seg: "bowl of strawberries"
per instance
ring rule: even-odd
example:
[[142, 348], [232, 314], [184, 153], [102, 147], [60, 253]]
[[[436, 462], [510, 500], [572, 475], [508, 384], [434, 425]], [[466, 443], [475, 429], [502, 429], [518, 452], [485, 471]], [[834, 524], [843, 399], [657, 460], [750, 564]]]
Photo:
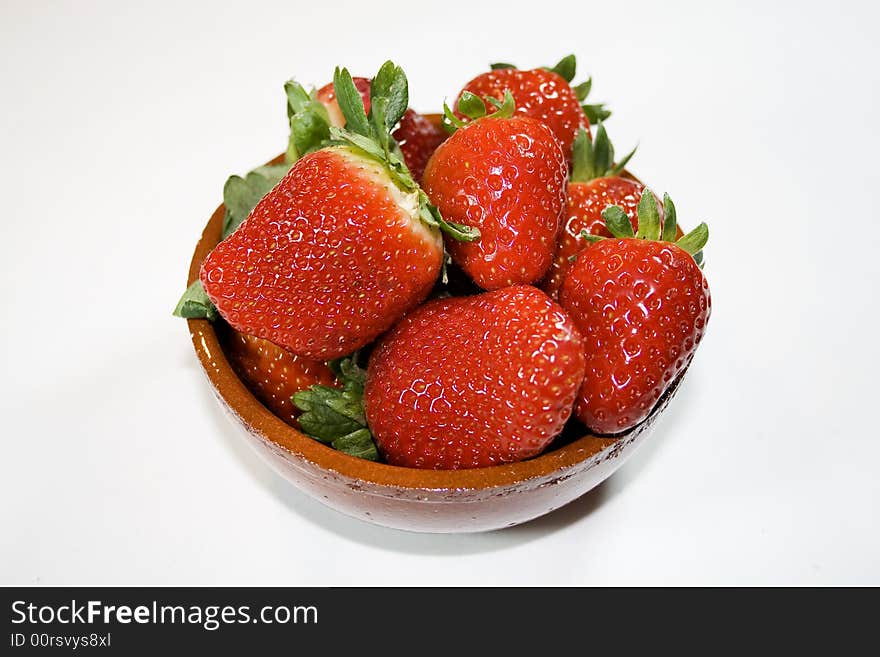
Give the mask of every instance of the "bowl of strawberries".
[[188, 287], [174, 313], [188, 320], [193, 344], [214, 392], [259, 454], [290, 483], [340, 512], [384, 526], [421, 532], [468, 532], [498, 529], [528, 521], [574, 500], [611, 475], [642, 442], [674, 394], [704, 334], [712, 304], [701, 256], [709, 234], [704, 223], [684, 235], [668, 194], [660, 199], [625, 169], [632, 152], [617, 160], [603, 123], [609, 114], [604, 106], [585, 104], [591, 81], [574, 85], [575, 61], [570, 55], [553, 67], [523, 70], [501, 63], [467, 83], [444, 114], [422, 115], [409, 108], [407, 76], [388, 61], [371, 80], [337, 68], [332, 83], [311, 92], [292, 80], [285, 85], [290, 136], [286, 153], [242, 177], [232, 176], [224, 186], [224, 202], [209, 219], [191, 261]]

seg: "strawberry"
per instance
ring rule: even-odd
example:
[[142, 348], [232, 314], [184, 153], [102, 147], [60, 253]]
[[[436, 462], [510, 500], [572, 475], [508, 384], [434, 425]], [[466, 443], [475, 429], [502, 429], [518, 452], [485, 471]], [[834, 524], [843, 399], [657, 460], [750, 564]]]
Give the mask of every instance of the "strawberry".
[[647, 188], [643, 193], [638, 208], [639, 231], [634, 235], [630, 221], [620, 206], [611, 206], [603, 212], [612, 238], [592, 237], [595, 244], [579, 252], [563, 283], [559, 300], [584, 335], [587, 367], [576, 408], [577, 417], [592, 430], [602, 434], [613, 434], [629, 429], [644, 420], [669, 386], [688, 364], [704, 334], [711, 309], [711, 299], [708, 284], [695, 257], [709, 238], [705, 223], [673, 243], [676, 233], [675, 209], [668, 195], [664, 197], [665, 220], [662, 225], [654, 196]]
[[448, 249], [454, 261], [483, 289], [490, 290], [516, 284], [533, 283], [540, 280], [550, 266], [564, 203], [568, 168], [561, 146], [547, 126], [530, 117], [513, 114], [513, 100], [510, 94], [494, 114], [487, 117], [484, 102], [467, 93], [458, 104], [475, 120], [463, 123], [447, 109], [447, 119], [459, 129], [437, 149], [425, 168], [423, 186], [430, 199], [445, 217], [480, 228], [481, 240], [467, 244], [449, 243]]
[[398, 128], [391, 134], [398, 143], [405, 162], [413, 177], [418, 182], [422, 181], [425, 168], [430, 158], [439, 145], [448, 137], [447, 133], [438, 125], [434, 123], [424, 116], [408, 108], [402, 118]]
[[[421, 181], [426, 163], [438, 145], [446, 139], [447, 135], [445, 131], [422, 115], [408, 108], [400, 119], [400, 123], [391, 136], [398, 142], [403, 158], [413, 177], [417, 182]], [[324, 104], [327, 110], [331, 125], [344, 128], [346, 122], [337, 102], [332, 83], [321, 88], [317, 93], [317, 100]], [[370, 112], [370, 79], [355, 76], [352, 79], [362, 99], [366, 113]]]
[[618, 164], [614, 165], [614, 149], [603, 124], [599, 121], [594, 141], [581, 129], [574, 143], [573, 169], [567, 188], [566, 206], [552, 264], [541, 286], [552, 298], [556, 298], [572, 257], [581, 249], [589, 244], [583, 234], [610, 237], [601, 214], [602, 210], [611, 205], [620, 206], [632, 221], [633, 229], [637, 229], [636, 208], [644, 187], [641, 183], [618, 175], [634, 154], [635, 149], [626, 155]]
[[[482, 467], [530, 458], [545, 449], [567, 422], [584, 375], [584, 350], [580, 334], [562, 308], [533, 286], [515, 286], [468, 297], [434, 299], [412, 312], [379, 341], [371, 355], [365, 377], [350, 371], [346, 392], [320, 387], [295, 395], [294, 402], [306, 412], [300, 419], [304, 429], [320, 440], [349, 445], [371, 433], [385, 461], [394, 465], [431, 469], [453, 469]], [[363, 405], [356, 397], [363, 392]]]
[[335, 144], [304, 155], [258, 204], [239, 227], [213, 250], [201, 267], [200, 280], [209, 299], [234, 329], [268, 340], [300, 356], [325, 360], [349, 354], [375, 339], [427, 296], [440, 272], [444, 252], [439, 228], [458, 239], [475, 239], [479, 233], [445, 221], [406, 171], [389, 133], [407, 107], [406, 77], [398, 67], [387, 61], [372, 82], [370, 115], [366, 115], [357, 88], [346, 70], [337, 70], [334, 80], [336, 95], [348, 129], [328, 128]]
[[333, 373], [325, 363], [296, 356], [266, 340], [230, 329], [224, 337], [224, 352], [237, 374], [260, 401], [288, 424], [298, 426], [296, 421], [299, 411], [292, 403], [291, 396], [316, 384], [333, 385], [335, 381]]
[[509, 64], [493, 64], [491, 71], [480, 74], [465, 85], [456, 102], [458, 117], [466, 116], [459, 106], [465, 92], [481, 97], [491, 97], [502, 102], [506, 90], [513, 95], [517, 112], [541, 121], [550, 127], [554, 135], [561, 143], [567, 158], [571, 156], [572, 146], [579, 129], [590, 130], [590, 125], [587, 110], [602, 118], [606, 118], [610, 114], [600, 106], [582, 106], [581, 102], [589, 92], [591, 84], [590, 80], [574, 88], [569, 84], [574, 79], [576, 62], [573, 55], [569, 55], [551, 69], [541, 68], [522, 71]]

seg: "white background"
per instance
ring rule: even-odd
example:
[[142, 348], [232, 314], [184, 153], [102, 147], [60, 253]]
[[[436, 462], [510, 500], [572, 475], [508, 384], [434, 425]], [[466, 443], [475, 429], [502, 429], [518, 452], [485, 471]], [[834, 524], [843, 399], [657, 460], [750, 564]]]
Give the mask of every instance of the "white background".
[[[0, 12], [1, 341], [0, 583], [337, 585], [360, 584], [880, 584], [880, 442], [876, 425], [878, 350], [879, 117], [877, 3], [811, 3], [455, 2], [402, 4], [285, 1], [276, 3], [3, 2]], [[193, 354], [185, 324], [169, 315], [184, 285], [191, 252], [229, 174], [244, 172], [285, 148], [284, 80], [324, 84], [338, 63], [366, 76], [391, 57], [409, 72], [412, 106], [433, 111], [491, 60], [546, 65], [571, 51], [579, 57], [579, 77], [594, 75], [594, 98], [612, 104], [609, 132], [621, 151], [640, 141], [632, 168], [658, 192], [670, 191], [687, 226], [706, 219], [712, 232], [706, 253], [714, 306], [709, 332], [677, 397], [646, 446], [605, 485], [555, 514], [515, 529], [481, 535], [435, 536], [396, 532], [350, 520], [305, 497], [263, 466], [216, 405]]]

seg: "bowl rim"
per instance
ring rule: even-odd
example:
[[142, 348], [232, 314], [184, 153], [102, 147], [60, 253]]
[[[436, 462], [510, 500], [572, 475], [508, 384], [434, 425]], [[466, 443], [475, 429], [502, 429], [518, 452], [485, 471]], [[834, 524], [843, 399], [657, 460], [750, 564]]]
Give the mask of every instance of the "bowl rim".
[[[626, 432], [611, 437], [588, 434], [567, 444], [544, 452], [535, 457], [522, 461], [479, 468], [452, 470], [431, 470], [402, 467], [363, 459], [345, 454], [306, 435], [280, 419], [260, 402], [240, 379], [227, 359], [213, 324], [206, 319], [187, 319], [193, 345], [200, 362], [218, 397], [247, 427], [249, 432], [292, 455], [305, 459], [318, 467], [362, 482], [405, 489], [445, 490], [452, 489], [482, 489], [515, 486], [529, 480], [552, 476], [561, 470], [575, 466], [613, 447], [645, 424], [652, 422], [665, 405], [662, 398], [644, 420]], [[198, 278], [201, 264], [220, 240], [225, 208], [222, 202], [212, 214], [195, 248], [189, 270], [187, 286]], [[273, 164], [283, 160], [282, 154], [268, 162]], [[631, 173], [625, 172], [627, 177], [637, 180]]]

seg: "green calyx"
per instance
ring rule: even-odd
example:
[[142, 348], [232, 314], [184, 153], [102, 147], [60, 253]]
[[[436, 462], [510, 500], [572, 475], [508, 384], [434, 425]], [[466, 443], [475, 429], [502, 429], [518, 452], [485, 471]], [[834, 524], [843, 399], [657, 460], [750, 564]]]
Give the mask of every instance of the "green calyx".
[[625, 167], [635, 153], [637, 145], [619, 161], [615, 165], [614, 158], [614, 148], [608, 136], [603, 123], [599, 120], [592, 143], [585, 129], [580, 128], [573, 144], [573, 167], [570, 182], [586, 182], [601, 177], [618, 175]]
[[285, 156], [285, 161], [289, 166], [307, 153], [321, 148], [330, 138], [330, 121], [325, 107], [317, 98], [315, 89], [308, 93], [300, 84], [293, 80], [289, 80], [284, 86], [287, 99], [287, 112], [290, 130], [287, 150]]
[[363, 399], [366, 372], [357, 365], [353, 357], [330, 363], [343, 387], [339, 388], [315, 385], [292, 396], [292, 403], [304, 413], [297, 418], [302, 431], [309, 436], [338, 450], [359, 458], [375, 461], [380, 457], [365, 419]]
[[[514, 98], [509, 90], [505, 90], [502, 102], [492, 97], [482, 98], [468, 91], [462, 92], [457, 104], [458, 111], [465, 115], [465, 119], [457, 117], [451, 108], [444, 101], [442, 123], [447, 132], [452, 133], [473, 121], [483, 118], [512, 118], [516, 108]], [[487, 104], [494, 110], [489, 114]]]
[[330, 127], [329, 132], [331, 143], [345, 145], [377, 161], [385, 167], [394, 183], [404, 192], [418, 192], [420, 219], [427, 225], [438, 228], [455, 241], [474, 241], [480, 238], [479, 229], [446, 221], [412, 177], [397, 143], [390, 133], [406, 111], [408, 104], [408, 83], [404, 71], [392, 62], [386, 61], [371, 82], [370, 113], [366, 114], [361, 97], [347, 69], [336, 68], [333, 82], [338, 104], [346, 122], [345, 128]]
[[[607, 119], [611, 116], [611, 112], [605, 108], [604, 103], [592, 104], [585, 103], [592, 87], [592, 78], [588, 78], [585, 82], [574, 85], [572, 87], [591, 125]], [[545, 70], [556, 73], [571, 84], [576, 74], [576, 58], [574, 54], [569, 54], [563, 58], [552, 67], [541, 67]], [[510, 69], [517, 69], [515, 65], [503, 62], [489, 64], [491, 70]]]
[[203, 287], [201, 282], [197, 278], [186, 290], [179, 301], [173, 312], [174, 316], [186, 319], [206, 319], [210, 321], [216, 321], [220, 316], [218, 311], [208, 296]]
[[[709, 232], [706, 223], [702, 223], [681, 238], [677, 239], [677, 219], [675, 206], [668, 194], [664, 194], [663, 201], [664, 217], [662, 221], [655, 197], [649, 188], [644, 188], [637, 208], [638, 230], [634, 233], [629, 218], [620, 206], [614, 205], [606, 207], [602, 214], [609, 232], [616, 238], [632, 238], [675, 243], [678, 247], [690, 254], [701, 267], [703, 263], [702, 251], [708, 240]], [[607, 238], [582, 231], [581, 237], [590, 242], [597, 242]]]
[[288, 164], [262, 166], [249, 172], [243, 177], [235, 175], [229, 177], [224, 186], [223, 193], [224, 205], [226, 210], [221, 235], [221, 240], [232, 234], [250, 213], [261, 199], [282, 179], [289, 169]]

